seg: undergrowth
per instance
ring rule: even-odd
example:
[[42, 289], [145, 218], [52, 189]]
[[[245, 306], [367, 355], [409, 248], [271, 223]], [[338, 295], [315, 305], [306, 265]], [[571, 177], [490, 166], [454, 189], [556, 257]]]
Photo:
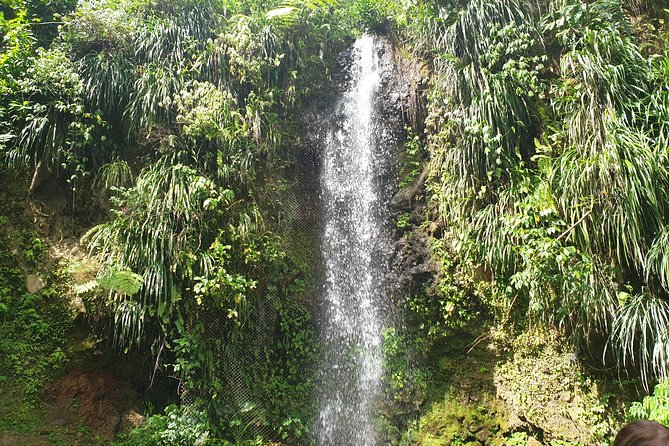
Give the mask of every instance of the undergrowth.
[[24, 399], [37, 403], [44, 383], [63, 368], [68, 358], [68, 349], [66, 345], [66, 332], [71, 323], [71, 318], [64, 302], [62, 284], [67, 281], [62, 272], [50, 271], [42, 278], [46, 286], [33, 293], [28, 292], [26, 285], [26, 272], [21, 265], [32, 270], [47, 259], [46, 245], [35, 232], [27, 230], [19, 231], [9, 228], [9, 219], [3, 216], [0, 220], [0, 293], [0, 383], [14, 381], [23, 388]]

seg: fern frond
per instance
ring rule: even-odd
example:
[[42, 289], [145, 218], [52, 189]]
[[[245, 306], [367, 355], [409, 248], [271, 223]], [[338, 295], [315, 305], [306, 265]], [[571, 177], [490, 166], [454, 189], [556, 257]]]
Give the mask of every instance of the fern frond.
[[74, 292], [78, 295], [87, 293], [94, 290], [99, 287], [99, 284], [97, 279], [93, 279], [91, 280], [81, 284], [75, 284], [73, 287]]
[[105, 271], [102, 277], [98, 278], [97, 281], [100, 287], [106, 290], [112, 291], [124, 295], [130, 296], [139, 292], [143, 285], [143, 279], [141, 275], [135, 273], [128, 269], [123, 269], [118, 267], [114, 267]]

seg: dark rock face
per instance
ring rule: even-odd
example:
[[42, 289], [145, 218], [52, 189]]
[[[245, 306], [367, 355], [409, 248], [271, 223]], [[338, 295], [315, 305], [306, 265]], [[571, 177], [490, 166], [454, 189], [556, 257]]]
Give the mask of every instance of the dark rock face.
[[427, 234], [420, 230], [415, 230], [407, 237], [402, 237], [396, 241], [394, 246], [395, 250], [392, 267], [392, 274], [394, 278], [393, 294], [400, 300], [403, 296], [421, 293], [425, 284], [430, 284], [438, 272], [438, 268], [430, 259], [430, 249]]
[[[414, 118], [420, 115], [419, 109], [423, 109], [420, 103], [421, 75], [421, 68], [415, 61], [404, 58], [399, 54], [398, 50], [388, 38], [381, 38], [382, 44], [378, 50], [379, 59], [383, 61], [383, 69], [380, 89], [383, 93], [379, 99], [382, 105], [379, 109], [384, 117], [399, 125], [401, 130], [405, 124], [414, 125]], [[352, 51], [348, 50], [341, 53], [337, 61], [337, 68], [332, 76], [333, 88], [338, 92], [345, 91], [351, 81], [350, 69], [353, 60]]]
[[390, 204], [393, 210], [399, 212], [410, 212], [412, 209], [414, 201], [420, 200], [418, 196], [423, 190], [425, 184], [425, 180], [427, 176], [427, 170], [424, 170], [419, 177], [408, 186], [400, 190], [394, 194]]
[[[397, 307], [406, 296], [422, 292], [425, 286], [431, 286], [439, 268], [430, 260], [429, 232], [418, 227], [424, 219], [426, 209], [423, 190], [427, 176], [427, 168], [409, 185], [402, 188], [398, 187], [399, 177], [392, 178], [390, 207], [391, 217], [394, 222], [402, 214], [409, 214], [414, 229], [408, 233], [395, 229], [395, 235], [389, 281], [391, 285], [389, 292], [393, 305]], [[392, 61], [393, 70], [387, 72], [383, 79], [383, 100], [386, 112], [383, 118], [392, 123], [392, 127], [397, 131], [396, 163], [400, 162], [406, 138], [404, 127], [412, 127], [416, 132], [422, 126], [417, 122], [420, 118], [421, 77], [420, 68], [416, 61], [403, 58], [388, 39], [384, 50], [388, 59]], [[396, 172], [400, 170], [399, 165]]]
[[[405, 127], [413, 127], [415, 131], [423, 127], [420, 125], [422, 85], [421, 66], [417, 61], [403, 58], [389, 38], [383, 37], [377, 52], [382, 65], [381, 72], [380, 94], [374, 105], [378, 119], [383, 121], [386, 134], [383, 135], [384, 144], [391, 144], [392, 163], [395, 167], [391, 169], [380, 180], [389, 204], [388, 230], [394, 232], [394, 244], [391, 249], [388, 282], [388, 293], [390, 297], [390, 306], [395, 307], [398, 300], [410, 293], [418, 293], [426, 283], [431, 283], [438, 269], [430, 260], [430, 251], [427, 231], [415, 230], [406, 238], [402, 232], [395, 231], [394, 222], [401, 213], [411, 213], [413, 222], [418, 223], [424, 219], [425, 209], [423, 193], [427, 173], [427, 169], [408, 186], [400, 189], [398, 175], [406, 138]], [[319, 137], [325, 134], [326, 126], [324, 117], [333, 115], [333, 109], [337, 106], [335, 98], [347, 89], [352, 81], [351, 70], [354, 55], [348, 50], [341, 53], [337, 61], [337, 66], [332, 77], [332, 97], [321, 103], [320, 110], [314, 110], [308, 122]], [[313, 146], [320, 147], [318, 140], [313, 140]]]
[[[421, 67], [414, 61], [402, 57], [390, 39], [382, 37], [375, 50], [379, 59], [380, 81], [372, 105], [375, 118], [380, 124], [374, 131], [377, 144], [381, 144], [385, 159], [380, 162], [386, 166], [375, 179], [380, 191], [380, 198], [385, 204], [383, 229], [391, 243], [376, 247], [379, 252], [373, 256], [374, 261], [384, 263], [387, 272], [383, 283], [374, 284], [382, 291], [385, 300], [380, 311], [388, 322], [395, 320], [399, 303], [412, 293], [418, 293], [434, 281], [438, 268], [430, 260], [429, 235], [435, 231], [418, 230], [405, 234], [397, 230], [395, 222], [401, 213], [412, 213], [411, 221], [417, 225], [424, 220], [425, 210], [423, 190], [427, 172], [420, 175], [407, 187], [399, 188], [400, 177], [403, 173], [405, 157], [406, 127], [412, 127], [416, 133], [420, 133], [420, 105]], [[348, 50], [341, 53], [332, 71], [331, 84], [328, 92], [303, 106], [301, 143], [296, 151], [296, 165], [308, 166], [297, 179], [303, 200], [316, 203], [315, 215], [322, 215], [326, 197], [315, 187], [325, 166], [325, 142], [331, 133], [331, 123], [342, 119], [344, 111], [340, 99], [355, 80], [353, 68], [355, 56], [354, 51]], [[316, 321], [322, 319], [324, 309], [319, 306], [317, 296], [313, 296], [313, 309]], [[322, 220], [314, 218], [309, 220], [316, 227], [315, 231], [320, 233], [324, 231]], [[325, 270], [324, 264], [314, 263], [317, 277]]]
[[[422, 174], [409, 186], [400, 190], [398, 186], [398, 162], [405, 143], [405, 126], [422, 127], [416, 122], [422, 108], [419, 98], [421, 97], [421, 67], [414, 61], [402, 58], [389, 38], [381, 38], [382, 44], [378, 50], [382, 65], [382, 77], [379, 89], [382, 93], [374, 106], [379, 120], [384, 120], [384, 126], [390, 134], [384, 135], [384, 142], [391, 145], [392, 161], [396, 168], [391, 169], [380, 179], [390, 206], [391, 215], [389, 219], [388, 230], [393, 231], [392, 220], [402, 212], [408, 212], [413, 208], [421, 208], [416, 211], [422, 214], [421, 198], [427, 173]], [[327, 134], [329, 122], [336, 113], [337, 99], [349, 87], [352, 80], [351, 69], [353, 62], [353, 54], [350, 49], [340, 53], [331, 78], [331, 87], [329, 94], [311, 102], [304, 112], [302, 123], [304, 129], [302, 143], [298, 149], [298, 164], [308, 166], [309, 174], [301, 176], [300, 183], [307, 186], [309, 195], [314, 195], [321, 168], [323, 141]], [[415, 253], [406, 252], [404, 257], [416, 257]], [[397, 273], [394, 269], [390, 282], [394, 282]], [[311, 220], [310, 223], [318, 225], [317, 221]]]
[[[389, 38], [381, 38], [382, 44], [377, 49], [382, 65], [381, 82], [379, 88], [381, 93], [374, 104], [375, 112], [389, 133], [384, 135], [384, 143], [392, 146], [389, 151], [392, 155], [394, 168], [388, 169], [386, 174], [380, 179], [389, 207], [387, 230], [393, 233], [394, 244], [386, 257], [390, 259], [388, 280], [388, 303], [390, 307], [397, 307], [399, 302], [408, 295], [421, 292], [426, 284], [431, 285], [439, 269], [430, 259], [429, 235], [435, 231], [417, 229], [407, 234], [396, 229], [394, 223], [401, 213], [411, 213], [411, 220], [417, 227], [424, 218], [426, 210], [423, 191], [427, 175], [426, 170], [408, 186], [400, 189], [398, 177], [406, 138], [405, 127], [411, 127], [418, 133], [423, 127], [421, 121], [423, 105], [422, 94], [424, 74], [424, 66], [416, 61], [402, 57]], [[328, 123], [337, 112], [337, 99], [352, 83], [351, 68], [354, 56], [351, 49], [340, 53], [333, 73], [330, 94], [313, 103], [310, 109], [306, 111], [303, 123], [307, 129], [301, 150], [305, 158], [310, 158], [314, 177], [319, 178], [323, 146], [322, 142], [328, 130]]]
[[[422, 108], [420, 98], [421, 79], [420, 68], [415, 61], [406, 60], [399, 55], [397, 49], [388, 38], [382, 37], [378, 55], [382, 63], [382, 77], [379, 89], [382, 93], [377, 99], [375, 110], [379, 118], [390, 131], [396, 154], [402, 149], [405, 137], [404, 126], [420, 127], [416, 122]], [[352, 80], [351, 69], [353, 62], [353, 55], [350, 49], [340, 53], [331, 78], [331, 87], [328, 94], [312, 101], [305, 111], [302, 125], [308, 130], [304, 132], [303, 150], [317, 156], [330, 119], [336, 106], [337, 98], [348, 89]], [[392, 193], [396, 192], [396, 181], [392, 186]]]

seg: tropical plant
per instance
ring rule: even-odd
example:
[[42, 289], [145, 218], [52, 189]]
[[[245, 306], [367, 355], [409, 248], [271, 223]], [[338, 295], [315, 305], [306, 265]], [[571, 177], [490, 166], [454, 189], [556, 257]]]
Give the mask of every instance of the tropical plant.
[[[587, 253], [599, 255], [623, 269], [631, 279], [632, 297], [620, 299], [625, 287], [618, 285], [619, 304], [610, 313], [612, 322], [609, 342], [616, 350], [623, 366], [633, 365], [639, 368], [645, 385], [654, 377], [667, 376], [666, 336], [667, 311], [662, 249], [668, 199], [665, 190], [667, 186], [667, 162], [662, 143], [666, 136], [664, 129], [658, 128], [654, 117], [665, 113], [666, 108], [661, 102], [653, 101], [646, 107], [651, 95], [646, 94], [653, 80], [653, 62], [644, 58], [636, 45], [626, 32], [629, 28], [617, 2], [596, 2], [596, 14], [581, 15], [581, 20], [588, 20], [580, 33], [564, 30], [557, 32], [570, 49], [563, 57], [561, 67], [563, 79], [556, 83], [554, 104], [557, 114], [565, 119], [564, 138], [566, 149], [556, 160], [550, 176], [561, 215], [574, 228], [568, 237]], [[613, 294], [614, 287], [607, 285], [608, 295]]]
[[94, 110], [99, 110], [118, 123], [123, 112], [127, 106], [130, 90], [136, 79], [136, 74], [123, 52], [110, 53], [104, 50], [97, 53], [88, 53], [79, 60], [78, 69], [84, 88], [87, 105]]
[[461, 140], [447, 159], [455, 175], [475, 188], [494, 178], [498, 178], [503, 167], [528, 159], [532, 154], [532, 136], [537, 120], [536, 106], [533, 98], [542, 90], [536, 73], [541, 70], [541, 60], [533, 55], [536, 50], [532, 44], [538, 40], [533, 12], [526, 4], [514, 1], [501, 0], [492, 2], [470, 2], [457, 21], [448, 27], [444, 35], [437, 43], [443, 54], [437, 61], [437, 67], [444, 77], [453, 80], [444, 84], [447, 95], [458, 105], [446, 115], [457, 124], [452, 128]]
[[70, 177], [70, 181], [89, 175], [91, 160], [96, 157], [94, 149], [104, 147], [106, 124], [99, 115], [88, 113], [84, 106], [82, 98], [83, 87], [72, 62], [61, 48], [53, 48], [49, 50], [38, 49], [33, 57], [23, 79], [17, 82], [15, 96], [8, 108], [12, 111], [10, 120], [4, 124], [15, 127], [10, 133], [3, 135], [6, 143], [3, 152], [3, 162], [19, 169], [33, 168], [33, 178], [29, 190], [31, 193], [42, 181], [46, 171], [60, 170]]
[[148, 417], [145, 424], [138, 429], [132, 431], [122, 439], [119, 445], [124, 446], [147, 446], [151, 445], [170, 446], [188, 446], [205, 444], [209, 435], [206, 413], [198, 406], [180, 408], [173, 404], [166, 407], [163, 414], [154, 414]]
[[655, 387], [652, 395], [645, 396], [642, 401], [637, 401], [632, 403], [627, 412], [627, 417], [631, 420], [640, 419], [653, 420], [665, 425], [669, 425], [669, 385], [666, 381], [658, 383]]
[[[98, 253], [104, 266], [103, 272], [111, 268], [122, 268], [137, 272], [143, 277], [143, 286], [136, 298], [112, 291], [110, 304], [116, 316], [115, 342], [122, 347], [131, 347], [138, 344], [147, 337], [154, 336], [154, 341], [178, 316], [183, 291], [197, 274], [208, 275], [212, 268], [211, 258], [206, 252], [196, 255], [199, 250], [208, 248], [216, 234], [216, 220], [223, 206], [231, 204], [234, 196], [231, 191], [218, 189], [213, 182], [187, 166], [158, 164], [148, 168], [139, 176], [135, 187], [122, 191], [115, 201], [118, 207], [115, 220], [96, 227], [87, 234], [91, 249]], [[158, 334], [151, 335], [144, 330], [145, 322], [150, 316], [162, 328]]]
[[130, 167], [126, 161], [122, 160], [117, 160], [101, 166], [94, 181], [93, 187], [102, 191], [107, 191], [131, 186], [133, 182], [134, 177]]
[[622, 366], [634, 366], [640, 371], [643, 382], [646, 387], [655, 378], [665, 379], [669, 374], [669, 303], [662, 299], [646, 293], [642, 293], [634, 296], [627, 296], [616, 316], [612, 329], [610, 341], [615, 348]]
[[[450, 228], [447, 236], [456, 253], [469, 262], [485, 266], [510, 307], [522, 305], [530, 321], [553, 324], [564, 329], [579, 348], [588, 349], [598, 337], [605, 336], [621, 367], [639, 370], [645, 385], [667, 374], [666, 329], [668, 288], [666, 250], [667, 204], [666, 115], [666, 62], [663, 56], [647, 58], [634, 39], [632, 27], [619, 2], [606, 0], [588, 3], [566, 2], [552, 5], [540, 22], [531, 6], [504, 1], [468, 4], [455, 15], [428, 18], [417, 32], [416, 48], [425, 48], [425, 39], [439, 29], [443, 30], [433, 42], [436, 76], [430, 99], [431, 113], [427, 122], [432, 160], [428, 183], [444, 223]], [[537, 44], [541, 30], [549, 45]]]

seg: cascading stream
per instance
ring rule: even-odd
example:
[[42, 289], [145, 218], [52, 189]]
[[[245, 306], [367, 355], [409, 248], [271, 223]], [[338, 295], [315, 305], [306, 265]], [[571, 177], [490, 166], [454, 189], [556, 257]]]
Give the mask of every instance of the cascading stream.
[[319, 418], [316, 431], [318, 446], [371, 446], [376, 444], [374, 424], [376, 416], [375, 405], [380, 396], [382, 371], [381, 342], [382, 312], [389, 240], [385, 225], [388, 201], [383, 192], [383, 181], [389, 169], [389, 145], [383, 143], [387, 133], [377, 109], [383, 69], [377, 37], [364, 36], [357, 40], [352, 51], [351, 83], [339, 102], [328, 131], [321, 176], [324, 228], [322, 251], [325, 264], [325, 286], [321, 338], [326, 350], [321, 372], [323, 384], [319, 399]]

